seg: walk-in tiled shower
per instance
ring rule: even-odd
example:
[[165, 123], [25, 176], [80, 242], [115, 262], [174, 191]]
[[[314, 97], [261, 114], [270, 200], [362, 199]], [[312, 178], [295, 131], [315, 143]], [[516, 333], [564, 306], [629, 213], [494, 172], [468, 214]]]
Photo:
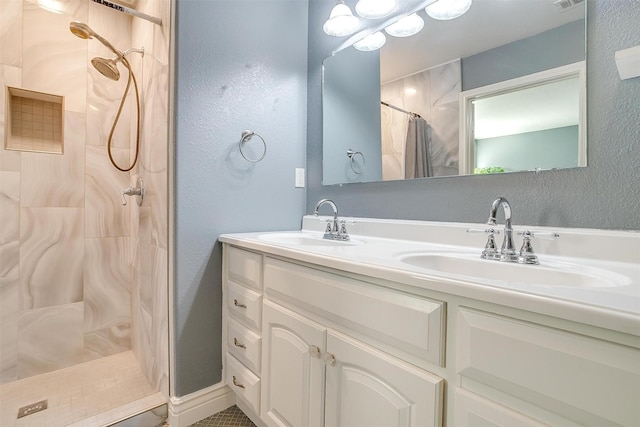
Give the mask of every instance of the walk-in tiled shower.
[[[15, 410], [5, 403], [5, 390], [20, 383], [30, 388], [27, 380], [124, 355], [135, 383], [144, 379], [142, 398], [156, 395], [168, 396], [167, 209], [167, 156], [169, 40], [170, 0], [138, 0], [127, 4], [163, 20], [163, 26], [121, 13], [89, 0], [42, 1], [34, 0], [3, 0], [0, 4], [0, 122], [0, 213], [0, 391], [3, 397], [0, 413], [3, 426], [11, 426], [4, 411]], [[112, 52], [96, 40], [81, 40], [68, 30], [72, 21], [85, 22], [109, 40], [118, 50], [143, 45], [146, 54], [128, 57], [140, 85], [141, 127], [140, 158], [130, 173], [116, 170], [109, 162], [106, 143], [127, 82], [126, 70], [120, 65], [124, 77], [117, 81], [106, 79], [90, 65], [91, 57], [112, 57]], [[135, 97], [130, 91], [113, 138], [113, 156], [124, 164], [134, 157], [136, 116]], [[57, 116], [62, 124], [58, 145], [46, 150], [42, 131], [50, 122], [43, 101], [51, 104], [51, 128]], [[136, 182], [138, 175], [144, 178], [146, 189], [144, 203], [122, 205], [122, 191]], [[49, 399], [47, 425], [64, 425], [69, 422], [58, 419]], [[46, 398], [56, 400], [57, 396], [44, 396], [38, 387], [33, 387], [33, 402]], [[83, 395], [92, 387], [84, 384]]]

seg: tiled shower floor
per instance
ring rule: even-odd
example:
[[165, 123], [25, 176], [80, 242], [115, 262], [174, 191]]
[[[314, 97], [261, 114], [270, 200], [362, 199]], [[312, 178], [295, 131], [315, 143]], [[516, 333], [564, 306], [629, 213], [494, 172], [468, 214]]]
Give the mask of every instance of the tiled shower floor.
[[[42, 426], [53, 427], [59, 426], [90, 427], [107, 425], [166, 403], [162, 394], [154, 391], [147, 381], [132, 352], [128, 351], [86, 363], [9, 383], [0, 385], [0, 427]], [[48, 409], [17, 419], [18, 409], [25, 405], [40, 401], [48, 398]]]
[[254, 423], [235, 405], [227, 409], [202, 420], [190, 426], [191, 427], [256, 427]]

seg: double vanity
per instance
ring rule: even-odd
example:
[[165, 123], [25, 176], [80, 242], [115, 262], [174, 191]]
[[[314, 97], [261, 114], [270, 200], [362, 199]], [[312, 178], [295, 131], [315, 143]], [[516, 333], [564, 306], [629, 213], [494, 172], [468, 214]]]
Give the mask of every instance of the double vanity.
[[237, 396], [237, 403], [258, 426], [326, 427], [455, 426], [640, 426], [640, 233], [631, 232], [513, 226], [516, 256], [525, 237], [530, 241], [526, 252], [536, 256], [537, 266], [485, 257], [488, 238], [494, 235], [499, 248], [505, 230], [499, 225], [343, 218], [336, 231], [333, 217], [304, 216], [301, 231], [233, 234], [223, 235], [223, 322], [224, 380]]

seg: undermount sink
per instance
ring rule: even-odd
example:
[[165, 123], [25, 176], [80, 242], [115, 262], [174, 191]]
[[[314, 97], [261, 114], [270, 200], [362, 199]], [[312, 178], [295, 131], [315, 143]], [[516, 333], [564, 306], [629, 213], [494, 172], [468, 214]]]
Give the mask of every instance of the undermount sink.
[[362, 244], [363, 242], [356, 240], [348, 240], [348, 241], [324, 239], [322, 234], [295, 232], [288, 233], [267, 233], [259, 235], [257, 238], [271, 243], [289, 246], [349, 246]]
[[471, 279], [486, 281], [516, 283], [538, 286], [588, 288], [624, 286], [629, 283], [629, 279], [620, 274], [590, 267], [559, 263], [547, 263], [543, 265], [527, 265], [482, 259], [477, 255], [466, 253], [446, 253], [424, 252], [403, 255], [398, 257], [400, 262], [413, 266], [450, 275], [465, 276]]

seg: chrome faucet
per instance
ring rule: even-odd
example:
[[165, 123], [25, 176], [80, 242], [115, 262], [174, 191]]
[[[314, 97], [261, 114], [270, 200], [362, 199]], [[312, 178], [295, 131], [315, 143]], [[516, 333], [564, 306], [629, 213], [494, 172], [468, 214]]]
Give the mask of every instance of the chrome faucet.
[[[496, 214], [499, 206], [502, 206], [505, 215], [504, 238], [501, 249], [499, 254], [494, 248], [483, 251], [482, 257], [488, 259], [497, 259], [501, 261], [512, 262], [517, 262], [518, 260], [513, 240], [513, 232], [511, 218], [511, 206], [505, 197], [498, 197], [492, 204], [487, 225], [497, 226]], [[490, 234], [490, 239], [492, 239], [494, 235]]]
[[332, 200], [326, 199], [322, 199], [316, 204], [313, 215], [318, 217], [319, 209], [322, 205], [326, 204], [330, 205], [333, 211], [333, 220], [327, 224], [327, 227], [323, 236], [324, 239], [334, 240], [349, 241], [349, 236], [346, 229], [345, 222], [344, 220], [339, 228], [338, 209], [336, 204]]

